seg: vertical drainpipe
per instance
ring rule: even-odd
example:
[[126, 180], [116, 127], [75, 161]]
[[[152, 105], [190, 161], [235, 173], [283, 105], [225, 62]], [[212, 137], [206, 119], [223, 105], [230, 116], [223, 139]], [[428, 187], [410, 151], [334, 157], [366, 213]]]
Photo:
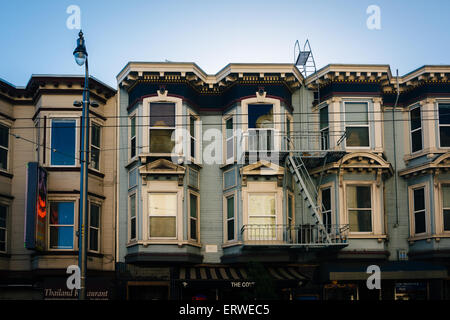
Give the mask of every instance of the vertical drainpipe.
[[396, 71], [397, 93], [396, 100], [394, 106], [392, 110], [392, 120], [393, 136], [394, 158], [394, 170], [395, 192], [395, 197], [396, 219], [396, 223], [394, 224], [394, 228], [397, 228], [399, 224], [399, 218], [398, 197], [398, 187], [397, 166], [397, 155], [396, 140], [395, 119], [395, 110], [397, 106], [398, 101], [400, 92], [399, 91], [398, 68]]

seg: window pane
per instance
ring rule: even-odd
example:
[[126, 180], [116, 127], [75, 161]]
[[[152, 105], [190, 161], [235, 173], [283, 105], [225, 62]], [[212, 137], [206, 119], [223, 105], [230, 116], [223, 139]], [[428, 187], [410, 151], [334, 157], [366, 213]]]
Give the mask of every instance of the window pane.
[[174, 148], [175, 144], [175, 140], [172, 140], [172, 134], [176, 131], [173, 129], [161, 129], [157, 130], [150, 130], [150, 152], [159, 153], [171, 153]]
[[191, 239], [195, 239], [196, 241], [197, 237], [197, 221], [195, 219], [191, 219], [190, 222], [190, 237]]
[[420, 212], [416, 212], [414, 215], [415, 221], [415, 234], [424, 233], [426, 232], [425, 211], [421, 211]]
[[236, 185], [236, 173], [235, 169], [233, 169], [229, 171], [224, 173], [224, 188], [226, 189], [231, 187], [235, 185]]
[[356, 146], [368, 147], [369, 145], [369, 128], [367, 127], [346, 127], [346, 145], [350, 147], [358, 147]]
[[50, 224], [52, 224], [73, 225], [74, 221], [74, 203], [72, 202], [52, 202], [50, 206], [51, 213], [50, 218]]
[[347, 204], [348, 208], [352, 209], [359, 208], [371, 208], [371, 187], [369, 186], [347, 186]]
[[73, 247], [73, 227], [63, 227], [51, 226], [50, 229], [50, 248], [57, 249], [72, 249]]
[[416, 189], [413, 191], [414, 195], [414, 211], [418, 211], [426, 209], [425, 208], [425, 199], [424, 188], [419, 188], [421, 189]]
[[56, 148], [56, 152], [51, 152], [51, 165], [75, 165], [75, 126], [76, 122], [72, 120], [62, 121], [58, 120], [52, 122], [52, 131], [51, 146], [52, 150]]
[[258, 105], [248, 105], [248, 128], [273, 128], [273, 105], [256, 104]]
[[174, 217], [150, 217], [150, 237], [176, 237], [176, 218]]
[[190, 216], [196, 218], [197, 216], [197, 196], [191, 193], [190, 196]]
[[6, 251], [6, 243], [4, 241], [0, 241], [0, 251]]
[[353, 232], [371, 232], [372, 230], [371, 211], [369, 210], [349, 210], [349, 217], [350, 231]]
[[129, 171], [129, 188], [131, 188], [137, 185], [137, 169], [135, 168]]
[[91, 128], [91, 141], [92, 145], [99, 147], [100, 147], [100, 127], [97, 125], [92, 125]]
[[191, 138], [190, 141], [190, 149], [191, 157], [195, 158], [196, 153], [195, 146], [195, 142], [194, 138]]
[[324, 208], [324, 211], [328, 211], [331, 210], [331, 189], [329, 188], [325, 189], [322, 189], [322, 204]]
[[99, 164], [100, 150], [96, 148], [91, 148], [91, 166], [96, 169], [98, 170], [99, 168]]
[[136, 215], [136, 200], [135, 202], [136, 197], [137, 196], [133, 195], [131, 196], [130, 197], [130, 217], [135, 217]]
[[421, 127], [421, 114], [420, 107], [418, 107], [410, 111], [410, 118], [411, 126], [411, 130], [414, 130]]
[[440, 126], [440, 146], [443, 147], [450, 147], [450, 126]]
[[136, 138], [132, 138], [134, 139], [131, 139], [131, 158], [133, 158], [136, 154]]
[[288, 218], [291, 219], [292, 219], [293, 215], [293, 204], [292, 197], [290, 196], [288, 196], [288, 209], [287, 207], [288, 213]]
[[234, 219], [227, 221], [227, 240], [234, 240]]
[[188, 179], [189, 186], [191, 186], [195, 188], [199, 188], [199, 181], [198, 177], [199, 177], [198, 171], [191, 168], [190, 167], [188, 171], [189, 173], [189, 181]]
[[329, 129], [325, 129], [321, 131], [321, 150], [325, 150], [329, 149]]
[[98, 230], [90, 228], [89, 241], [89, 249], [93, 251], [98, 251]]
[[7, 159], [8, 151], [2, 148], [0, 148], [0, 168], [6, 170], [7, 170], [7, 163], [8, 157]]
[[450, 231], [450, 209], [445, 209], [443, 213], [444, 221], [444, 231]]
[[131, 137], [135, 137], [136, 135], [136, 118], [135, 117], [131, 118], [130, 122], [131, 129], [130, 129], [131, 131]]
[[234, 197], [231, 197], [227, 198], [227, 219], [235, 218], [234, 217]]
[[130, 239], [135, 239], [136, 237], [136, 219], [132, 219], [131, 222], [131, 226]]
[[368, 107], [367, 103], [345, 103], [345, 115], [346, 121], [348, 125], [355, 125], [368, 124]]
[[175, 127], [175, 104], [171, 103], [150, 103], [150, 127]]
[[160, 194], [154, 193], [149, 195], [149, 203], [150, 215], [160, 215], [171, 216], [169, 215], [175, 216], [177, 211], [177, 194]]
[[450, 104], [439, 104], [439, 124], [450, 124]]
[[226, 120], [226, 138], [231, 138], [229, 137], [233, 136], [233, 118], [230, 118]]
[[291, 134], [291, 122], [289, 118], [287, 118], [286, 123], [286, 133], [289, 138]]
[[271, 226], [275, 225], [275, 217], [249, 217], [249, 224], [254, 225], [254, 224], [261, 225], [271, 225]]
[[414, 152], [418, 151], [422, 149], [422, 134], [421, 130], [419, 130], [411, 133], [412, 145], [412, 152]]
[[329, 126], [328, 111], [328, 107], [325, 107], [320, 109], [320, 129], [321, 129], [325, 128]]
[[442, 188], [443, 203], [443, 207], [446, 208], [450, 209], [450, 185], [443, 185]]
[[7, 219], [6, 212], [6, 207], [4, 206], [0, 206], [0, 228], [6, 228], [6, 217]]
[[90, 209], [90, 226], [98, 228], [99, 227], [100, 211], [100, 207], [97, 205], [91, 204]]
[[234, 142], [233, 138], [231, 138], [226, 141], [227, 153], [227, 159], [233, 158], [234, 146]]
[[1, 125], [0, 126], [0, 146], [2, 146], [6, 148], [8, 148], [9, 142], [9, 128], [5, 126]]
[[260, 216], [265, 215], [275, 215], [275, 196], [273, 195], [262, 195], [252, 194], [254, 195], [249, 195], [249, 214], [252, 215], [256, 215]]
[[195, 133], [195, 123], [196, 119], [194, 117], [190, 117], [190, 121], [189, 126], [190, 124], [189, 130], [190, 128], [190, 133], [191, 137], [195, 137], [196, 136]]
[[6, 230], [2, 229], [0, 229], [0, 240], [1, 242], [5, 242], [6, 240]]

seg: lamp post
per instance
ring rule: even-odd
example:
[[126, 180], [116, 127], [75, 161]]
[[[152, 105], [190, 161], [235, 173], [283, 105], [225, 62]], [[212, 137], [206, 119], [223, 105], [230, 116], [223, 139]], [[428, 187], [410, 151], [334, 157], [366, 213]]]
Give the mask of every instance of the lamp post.
[[87, 236], [86, 238], [87, 224], [88, 201], [87, 197], [88, 189], [89, 138], [89, 107], [90, 103], [88, 82], [89, 78], [88, 69], [88, 56], [82, 31], [80, 30], [76, 48], [73, 53], [76, 63], [80, 66], [85, 65], [85, 77], [83, 93], [83, 99], [81, 103], [77, 101], [73, 102], [75, 106], [82, 106], [81, 131], [80, 162], [81, 167], [80, 172], [80, 191], [79, 214], [79, 229], [78, 233], [79, 247], [79, 252], [78, 265], [80, 269], [81, 276], [80, 280], [79, 299], [83, 301], [86, 297], [86, 291], [85, 282], [86, 276], [87, 258], [86, 254], [87, 250]]

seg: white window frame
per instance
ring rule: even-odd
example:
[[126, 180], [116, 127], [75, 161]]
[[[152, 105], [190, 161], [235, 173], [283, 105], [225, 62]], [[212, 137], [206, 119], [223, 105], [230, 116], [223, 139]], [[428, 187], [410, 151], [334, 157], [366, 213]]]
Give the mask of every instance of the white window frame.
[[6, 214], [5, 227], [0, 227], [0, 229], [4, 230], [5, 232], [5, 241], [4, 239], [5, 245], [5, 250], [0, 250], [0, 253], [7, 253], [8, 251], [8, 232], [9, 222], [8, 224], [9, 218], [9, 212], [10, 206], [2, 202], [0, 202], [0, 206], [1, 206], [5, 207], [6, 211]]
[[[233, 192], [229, 192], [224, 194], [223, 197], [223, 208], [224, 216], [223, 214], [224, 226], [224, 243], [230, 243], [238, 241], [237, 232], [237, 222], [236, 215], [237, 205], [236, 196], [237, 194], [234, 190]], [[234, 220], [233, 227], [234, 225], [233, 235], [233, 239], [229, 240], [228, 237], [228, 223], [230, 220]], [[233, 218], [228, 218], [228, 200], [229, 198], [233, 198]]]
[[[148, 240], [176, 240], [178, 237], [178, 205], [176, 206], [177, 212], [173, 215], [151, 215], [149, 204], [150, 204], [150, 198], [151, 194], [170, 194], [174, 195], [178, 198], [178, 192], [174, 191], [173, 192], [167, 191], [159, 191], [155, 192], [150, 190], [147, 194], [148, 199], [147, 206], [148, 209], [147, 214], [147, 223], [146, 227], [148, 230]], [[150, 234], [150, 218], [153, 217], [173, 217], [171, 216], [175, 217], [175, 236], [173, 237], [152, 237]]]
[[[90, 199], [89, 200], [89, 207], [88, 228], [88, 243], [87, 247], [89, 252], [93, 252], [98, 253], [101, 251], [101, 233], [102, 213], [102, 203], [98, 201]], [[98, 223], [99, 223], [98, 227], [95, 227], [91, 226], [91, 207], [92, 205], [97, 206], [99, 209], [99, 219]], [[92, 250], [90, 247], [90, 230], [93, 229], [97, 230], [98, 236], [98, 241], [97, 246], [98, 250]]]
[[[277, 192], [248, 192], [246, 202], [247, 200], [247, 206], [248, 210], [247, 214], [248, 220], [248, 225], [255, 225], [251, 223], [250, 222], [251, 218], [265, 218], [269, 217], [271, 218], [275, 218], [275, 222], [274, 222], [273, 226], [276, 227], [278, 223], [278, 205]], [[260, 196], [264, 195], [269, 196], [273, 196], [275, 201], [275, 213], [272, 215], [263, 215], [259, 214], [252, 215], [250, 212], [250, 197], [255, 195]], [[280, 232], [275, 227], [274, 234], [274, 238], [270, 238], [264, 239], [264, 240], [280, 240], [279, 234]], [[247, 236], [248, 240], [263, 240], [263, 239], [251, 239], [251, 234], [250, 236], [247, 231]]]
[[[137, 214], [138, 210], [137, 205], [137, 192], [133, 192], [129, 194], [128, 195], [128, 243], [132, 242], [137, 241], [138, 237], [138, 225]], [[135, 222], [135, 237], [131, 239], [131, 228], [132, 224], [131, 223], [134, 218]], [[134, 213], [134, 217], [131, 216], [131, 207], [132, 199], [134, 196], [134, 207], [135, 211]]]
[[[368, 139], [369, 145], [367, 146], [348, 146], [347, 143], [347, 137], [343, 140], [345, 140], [345, 147], [346, 149], [359, 150], [368, 150], [372, 148], [371, 135], [372, 135], [370, 121], [371, 123], [370, 114], [370, 103], [367, 101], [345, 101], [343, 102], [344, 114], [344, 132], [346, 132], [346, 128], [349, 127], [359, 128], [362, 127], [367, 127], [368, 129]], [[348, 104], [354, 104], [357, 103], [363, 103], [367, 105], [367, 124], [365, 125], [351, 125], [353, 124], [348, 125], [346, 115], [347, 111], [346, 106]]]
[[440, 180], [435, 189], [435, 194], [434, 194], [436, 201], [437, 205], [435, 207], [435, 226], [436, 234], [440, 234], [444, 236], [450, 237], [450, 230], [444, 230], [445, 225], [444, 216], [444, 210], [450, 210], [450, 206], [449, 208], [444, 207], [444, 189], [443, 191], [444, 186], [450, 187], [450, 180]]
[[[332, 230], [330, 231], [334, 232], [333, 227], [337, 228], [336, 217], [335, 213], [334, 215], [335, 209], [335, 201], [334, 188], [334, 184], [332, 183], [326, 183], [328, 184], [321, 185], [319, 189], [318, 198], [318, 203], [321, 215], [321, 218], [324, 225], [325, 225], [324, 218], [324, 214], [329, 212], [331, 217], [331, 226]], [[322, 195], [322, 191], [327, 189], [331, 190], [330, 191], [330, 210], [323, 210]]]
[[[48, 160], [49, 162], [49, 166], [54, 167], [77, 167], [80, 163], [79, 156], [80, 146], [79, 142], [80, 142], [79, 128], [80, 128], [79, 116], [65, 115], [60, 117], [56, 116], [50, 116], [47, 118], [49, 122], [48, 131], [49, 129], [49, 135], [48, 133], [50, 147]], [[75, 121], [75, 137], [74, 160], [74, 164], [70, 165], [52, 164], [52, 160], [53, 148], [52, 141], [53, 125], [53, 121]]]
[[[129, 142], [128, 157], [129, 161], [131, 161], [137, 158], [138, 154], [137, 139], [137, 132], [138, 134], [137, 125], [138, 116], [137, 118], [137, 112], [134, 112], [129, 115], [128, 120], [129, 128], [128, 132]], [[132, 156], [132, 142], [134, 138], [135, 144], [135, 154], [136, 155]], [[134, 136], [132, 136], [132, 122], [133, 118], [135, 123], [134, 126]]]
[[[285, 132], [286, 136], [289, 140], [286, 141], [286, 146], [288, 151], [292, 150], [294, 146], [294, 141], [292, 140], [293, 126], [293, 117], [290, 113], [286, 112], [285, 117]], [[289, 127], [289, 131], [288, 133], [288, 129]]]
[[[196, 243], [200, 243], [201, 242], [200, 237], [200, 195], [199, 193], [192, 190], [188, 190], [188, 240]], [[191, 195], [195, 195], [197, 203], [196, 210], [197, 208], [196, 217], [194, 218], [192, 217], [190, 212], [191, 206], [190, 208], [191, 202]], [[191, 238], [191, 221], [192, 219], [196, 220], [196, 229], [197, 239], [195, 239]]]
[[[75, 236], [78, 229], [79, 203], [79, 198], [67, 197], [59, 198], [55, 197], [55, 198], [52, 197], [47, 200], [49, 205], [47, 213], [47, 245], [48, 251], [74, 251], [78, 250], [78, 242]], [[54, 202], [74, 202], [74, 220], [73, 225], [50, 225], [51, 205]], [[72, 237], [73, 241], [73, 249], [67, 249], [51, 248], [50, 243], [50, 226], [73, 226], [73, 233]]]
[[[416, 154], [424, 151], [424, 141], [423, 114], [422, 109], [420, 104], [417, 104], [409, 109], [408, 114], [409, 124], [409, 128], [410, 146], [411, 154]], [[416, 109], [419, 108], [420, 116], [420, 127], [413, 130], [412, 128], [412, 124], [411, 113], [414, 109]], [[416, 151], [413, 151], [413, 141], [412, 134], [415, 132], [419, 131], [420, 129], [421, 135], [421, 140], [422, 148]]]
[[[430, 234], [431, 229], [430, 218], [429, 187], [428, 183], [420, 183], [408, 187], [409, 203], [409, 207], [410, 229], [410, 237], [412, 238], [425, 236]], [[420, 189], [424, 188], [424, 199], [425, 209], [419, 211], [424, 211], [425, 215], [425, 232], [416, 234], [415, 231], [415, 215], [416, 211], [414, 211], [414, 190]]]
[[[229, 164], [234, 163], [235, 159], [236, 149], [236, 141], [235, 114], [234, 112], [231, 113], [226, 115], [222, 118], [223, 124], [223, 134], [224, 146], [223, 151], [224, 149], [224, 155], [223, 157], [225, 161], [225, 164]], [[233, 127], [232, 130], [232, 135], [229, 137], [227, 137], [227, 130], [226, 126], [227, 122], [231, 119]], [[232, 146], [233, 144], [232, 151], [232, 156], [228, 158], [228, 141], [232, 140]]]
[[[193, 163], [199, 163], [200, 149], [200, 143], [201, 139], [200, 132], [200, 118], [197, 114], [190, 110], [189, 109], [187, 118], [188, 126], [189, 130], [187, 130], [188, 136], [187, 147], [189, 160]], [[194, 121], [194, 133], [195, 137], [191, 136], [190, 128], [192, 120], [193, 117]], [[194, 153], [196, 154], [192, 155], [191, 144], [191, 139], [195, 140], [194, 141], [195, 148]]]
[[6, 150], [7, 153], [6, 158], [7, 159], [6, 164], [6, 169], [2, 168], [0, 168], [0, 171], [7, 172], [9, 172], [10, 166], [10, 159], [11, 141], [11, 136], [10, 134], [11, 126], [3, 122], [0, 122], [0, 125], [4, 127], [8, 130], [8, 147], [0, 146], [1, 149]]
[[[102, 126], [99, 122], [91, 121], [91, 131], [89, 137], [90, 142], [89, 157], [90, 157], [89, 162], [89, 168], [98, 172], [100, 172], [102, 168], [101, 163], [102, 156], [101, 155], [101, 150], [103, 134], [102, 131]], [[93, 145], [92, 140], [93, 135], [92, 134], [92, 129], [94, 126], [99, 128], [100, 142], [99, 140], [100, 145], [98, 146]], [[98, 168], [95, 168], [92, 164], [92, 160], [91, 162], [92, 156], [92, 148], [94, 148], [98, 150], [99, 157], [98, 158]]]
[[443, 127], [450, 127], [450, 124], [440, 124], [439, 109], [439, 105], [442, 104], [450, 104], [450, 102], [446, 101], [441, 101], [437, 103], [437, 111], [438, 129], [438, 138], [439, 148], [444, 149], [450, 149], [450, 146], [441, 146], [441, 139], [440, 128]]
[[[151, 131], [154, 130], [173, 130], [176, 139], [177, 135], [177, 124], [179, 123], [177, 115], [177, 105], [175, 102], [167, 101], [169, 102], [161, 101], [152, 101], [148, 103], [148, 118], [149, 123], [148, 128], [148, 145], [149, 153], [156, 154], [171, 154], [174, 152], [163, 153], [150, 150], [151, 146]], [[150, 123], [151, 113], [151, 105], [154, 104], [173, 104], [174, 110], [174, 126], [172, 127], [152, 127]], [[175, 140], [175, 146], [174, 146], [176, 149], [176, 142]]]

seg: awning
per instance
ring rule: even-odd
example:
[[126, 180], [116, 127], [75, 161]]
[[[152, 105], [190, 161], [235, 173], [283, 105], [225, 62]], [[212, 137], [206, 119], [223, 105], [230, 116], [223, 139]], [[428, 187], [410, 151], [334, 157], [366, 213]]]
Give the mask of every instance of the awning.
[[367, 280], [370, 275], [367, 272], [367, 268], [371, 265], [377, 265], [380, 267], [381, 275], [381, 280], [407, 280], [430, 279], [443, 279], [447, 278], [447, 267], [430, 263], [414, 261], [406, 261], [404, 262], [390, 262], [375, 264], [377, 263], [370, 263], [348, 264], [343, 263], [337, 264], [325, 264], [321, 266], [320, 271], [322, 281], [343, 280]]
[[[198, 266], [194, 267], [180, 267], [178, 275], [175, 275], [175, 280], [186, 281], [201, 281], [205, 282], [214, 281], [245, 281], [250, 282], [255, 280], [251, 278], [248, 268], [242, 267], [211, 267]], [[311, 272], [300, 267], [266, 267], [265, 269], [274, 281], [293, 281], [298, 284], [299, 282], [303, 283], [311, 279]]]

